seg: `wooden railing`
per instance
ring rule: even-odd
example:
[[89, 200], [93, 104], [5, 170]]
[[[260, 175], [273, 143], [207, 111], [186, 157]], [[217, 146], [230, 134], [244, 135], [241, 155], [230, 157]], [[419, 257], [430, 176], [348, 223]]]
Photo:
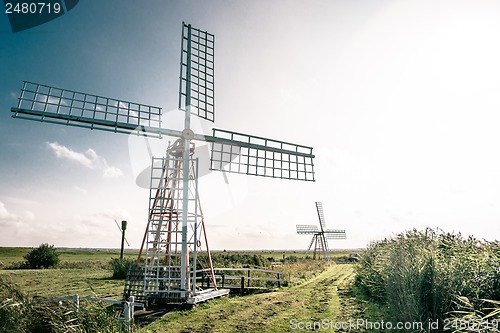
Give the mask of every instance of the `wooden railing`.
[[[270, 289], [274, 287], [280, 287], [284, 281], [284, 272], [255, 268], [214, 268], [214, 270], [217, 286], [219, 288], [239, 289], [243, 291], [250, 289]], [[201, 288], [209, 288], [214, 287], [209, 276], [209, 269], [197, 270], [197, 275], [196, 279], [197, 283], [201, 283]]]

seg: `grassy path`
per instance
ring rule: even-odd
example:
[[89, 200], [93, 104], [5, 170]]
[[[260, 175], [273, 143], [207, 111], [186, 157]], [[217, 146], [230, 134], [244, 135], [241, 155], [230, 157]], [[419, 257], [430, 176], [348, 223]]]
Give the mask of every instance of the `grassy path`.
[[[352, 265], [332, 265], [316, 276], [301, 284], [274, 292], [238, 297], [225, 298], [212, 301], [190, 310], [181, 311], [170, 314], [158, 321], [141, 330], [141, 332], [219, 332], [223, 333], [238, 332], [262, 332], [267, 333], [291, 331], [291, 327], [310, 322], [325, 320], [330, 320], [334, 321], [341, 317], [349, 316], [348, 312], [355, 311], [349, 298], [343, 299], [338, 295], [347, 287], [354, 276]], [[338, 316], [342, 310], [342, 316]]]

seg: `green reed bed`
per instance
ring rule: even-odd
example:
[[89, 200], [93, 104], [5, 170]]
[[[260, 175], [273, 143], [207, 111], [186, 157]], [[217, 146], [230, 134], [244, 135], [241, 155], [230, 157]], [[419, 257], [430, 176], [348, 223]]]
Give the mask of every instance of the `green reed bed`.
[[[488, 318], [498, 317], [498, 312], [486, 300], [500, 301], [500, 243], [480, 241], [472, 237], [465, 238], [460, 235], [427, 229], [422, 231], [413, 230], [370, 244], [356, 268], [356, 286], [360, 288], [366, 296], [387, 308], [388, 313], [392, 320], [407, 322], [438, 322], [439, 331], [444, 331], [451, 318], [461, 318], [478, 309], [491, 308], [482, 315], [494, 314]], [[466, 300], [473, 309], [468, 312], [456, 312], [466, 310], [460, 299]]]

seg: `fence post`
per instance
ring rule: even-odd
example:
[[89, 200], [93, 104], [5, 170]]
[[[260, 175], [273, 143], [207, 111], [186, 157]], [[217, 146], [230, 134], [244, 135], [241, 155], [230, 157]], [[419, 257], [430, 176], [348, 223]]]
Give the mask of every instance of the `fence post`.
[[79, 311], [80, 298], [78, 294], [77, 294], [73, 296], [73, 300], [74, 306], [77, 312]]
[[244, 286], [245, 286], [244, 282], [245, 278], [244, 276], [241, 276], [241, 291], [242, 295], [244, 291]]
[[134, 316], [134, 308], [135, 296], [130, 296], [129, 301], [131, 306], [130, 310], [131, 316], [130, 314], [130, 318], [133, 322]]
[[222, 273], [222, 288], [224, 288], [225, 284], [225, 275], [226, 274]]
[[250, 285], [250, 278], [251, 270], [249, 267], [247, 275], [248, 277], [247, 286], [249, 289]]
[[130, 296], [129, 301], [124, 302], [124, 321], [125, 331], [127, 332], [131, 332], [131, 326], [134, 316], [134, 304], [135, 298], [134, 296]]
[[129, 331], [130, 312], [129, 302], [127, 301], [126, 301], [124, 303], [124, 321], [125, 331]]
[[279, 289], [280, 287], [280, 281], [281, 283], [280, 275], [281, 277], [280, 273], [277, 273], [277, 277], [278, 281], [277, 280], [278, 286]]

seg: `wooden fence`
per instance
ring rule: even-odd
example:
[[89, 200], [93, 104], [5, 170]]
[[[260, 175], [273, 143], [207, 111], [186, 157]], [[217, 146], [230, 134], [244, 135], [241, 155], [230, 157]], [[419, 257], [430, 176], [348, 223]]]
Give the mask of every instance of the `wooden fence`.
[[[245, 290], [256, 289], [270, 289], [276, 287], [280, 288], [284, 280], [284, 272], [254, 268], [214, 268], [215, 278], [218, 289], [219, 288], [237, 289], [244, 293]], [[201, 288], [210, 288], [214, 287], [209, 275], [211, 271], [208, 269], [197, 270], [197, 275], [196, 279], [197, 283], [201, 283]]]

